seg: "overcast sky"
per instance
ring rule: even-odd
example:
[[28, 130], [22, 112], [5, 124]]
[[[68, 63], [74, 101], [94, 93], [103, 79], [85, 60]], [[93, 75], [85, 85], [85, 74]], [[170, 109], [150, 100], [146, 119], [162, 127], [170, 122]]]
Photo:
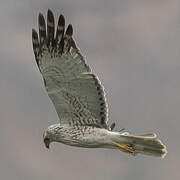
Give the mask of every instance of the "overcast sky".
[[[142, 180], [167, 180], [171, 179], [178, 180], [180, 176], [179, 166], [180, 162], [180, 88], [180, 0], [174, 0], [84, 0], [1, 0], [0, 5], [0, 116], [1, 123], [0, 128], [0, 179], [5, 180], [66, 180], [70, 179], [79, 180]], [[54, 143], [48, 151], [43, 144], [43, 131], [50, 125], [59, 121], [54, 108], [44, 88], [42, 78], [35, 63], [31, 41], [31, 28], [37, 28], [37, 18], [40, 11], [45, 15], [49, 7], [53, 11], [57, 22], [58, 15], [63, 12], [67, 23], [71, 23], [74, 28], [74, 37], [87, 61], [104, 85], [109, 106], [109, 112], [110, 122], [116, 122], [116, 130], [123, 128], [135, 134], [155, 132], [167, 147], [168, 153], [166, 157], [162, 159], [138, 155], [134, 158], [117, 150], [99, 149], [82, 149]]]

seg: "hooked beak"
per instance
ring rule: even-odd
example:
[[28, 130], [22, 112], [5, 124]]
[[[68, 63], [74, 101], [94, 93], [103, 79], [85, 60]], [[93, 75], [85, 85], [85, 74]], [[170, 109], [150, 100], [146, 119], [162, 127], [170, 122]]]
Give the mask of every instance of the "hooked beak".
[[45, 144], [46, 148], [50, 149], [49, 148], [49, 144]]
[[49, 150], [50, 140], [49, 138], [45, 138], [44, 141], [44, 143], [47, 149], [48, 148]]

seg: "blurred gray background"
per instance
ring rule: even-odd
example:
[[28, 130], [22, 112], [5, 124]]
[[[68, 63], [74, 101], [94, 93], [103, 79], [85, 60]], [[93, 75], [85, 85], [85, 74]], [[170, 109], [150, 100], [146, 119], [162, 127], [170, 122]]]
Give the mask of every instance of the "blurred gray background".
[[[180, 176], [180, 139], [180, 37], [180, 0], [174, 0], [98, 0], [1, 0], [0, 5], [0, 109], [0, 179], [5, 180], [67, 180], [71, 179], [78, 180], [153, 180], [178, 180]], [[140, 134], [150, 132], [156, 132], [162, 141], [167, 145], [168, 153], [164, 159], [142, 156], [133, 157], [116, 150], [96, 149], [82, 149], [53, 143], [50, 150], [45, 149], [42, 137], [44, 129], [49, 125], [58, 122], [58, 118], [54, 108], [44, 88], [42, 79], [35, 62], [31, 41], [31, 28], [37, 28], [37, 18], [39, 11], [46, 15], [48, 7], [53, 10], [57, 22], [58, 15], [63, 12], [67, 23], [72, 23], [74, 28], [74, 37], [83, 54], [87, 57], [88, 63], [99, 77], [105, 87], [107, 98], [109, 104], [110, 122], [116, 121], [116, 129], [125, 128], [132, 133]]]

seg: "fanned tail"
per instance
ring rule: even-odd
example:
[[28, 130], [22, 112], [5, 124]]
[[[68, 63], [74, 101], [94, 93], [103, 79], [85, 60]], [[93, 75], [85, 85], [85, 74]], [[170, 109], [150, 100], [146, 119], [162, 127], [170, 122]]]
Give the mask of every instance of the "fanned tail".
[[162, 157], [163, 159], [167, 153], [166, 146], [157, 138], [156, 134], [152, 133], [151, 134], [137, 135], [139, 136], [128, 134], [123, 134], [119, 135], [119, 138], [114, 141], [114, 144], [122, 151], [135, 155], [139, 153], [142, 154], [158, 157]]

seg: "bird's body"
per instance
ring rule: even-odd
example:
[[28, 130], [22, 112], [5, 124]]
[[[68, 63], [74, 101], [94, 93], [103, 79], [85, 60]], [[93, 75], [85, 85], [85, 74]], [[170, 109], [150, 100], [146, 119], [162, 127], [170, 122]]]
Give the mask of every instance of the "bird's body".
[[39, 13], [39, 38], [37, 33], [33, 28], [32, 35], [33, 49], [38, 67], [43, 77], [46, 90], [55, 107], [61, 123], [49, 126], [47, 130], [44, 133], [44, 143], [48, 149], [51, 142], [60, 142], [68, 145], [89, 148], [115, 148], [134, 155], [138, 153], [161, 157], [165, 156], [166, 152], [166, 148], [158, 138], [153, 133], [139, 136], [135, 136], [127, 133], [113, 132], [112, 129], [114, 125], [110, 126], [107, 124], [108, 120], [108, 110], [105, 96], [104, 89], [96, 75], [92, 73], [90, 67], [86, 64], [85, 59], [81, 54], [79, 49], [78, 49], [72, 36], [73, 34], [72, 24], [68, 26], [65, 33], [65, 20], [63, 15], [60, 15], [58, 21], [56, 35], [55, 34], [55, 25], [53, 13], [48, 9], [47, 22], [47, 32], [46, 29], [46, 24], [43, 15]]
[[[166, 149], [165, 151], [164, 146], [161, 141], [157, 139], [155, 134], [148, 134], [136, 136], [130, 134], [126, 132], [122, 133], [118, 132], [114, 132], [103, 128], [99, 128], [92, 126], [77, 125], [73, 126], [65, 125], [55, 124], [48, 127], [47, 131], [45, 131], [44, 137], [49, 138], [51, 142], [59, 142], [67, 145], [86, 148], [103, 148], [116, 149], [120, 149], [120, 150], [130, 154], [135, 155], [138, 153], [146, 154], [147, 155], [160, 156], [160, 152], [162, 156], [163, 157], [166, 153]], [[146, 151], [143, 150], [146, 148]]]
[[56, 142], [60, 142], [68, 145], [80, 147], [91, 148], [96, 148], [100, 147], [107, 148], [115, 148], [115, 146], [116, 145], [112, 144], [112, 137], [117, 133], [104, 129], [91, 126], [73, 126], [56, 124], [55, 125], [49, 126], [48, 130], [45, 132], [50, 134], [48, 135], [51, 136], [52, 141]]

